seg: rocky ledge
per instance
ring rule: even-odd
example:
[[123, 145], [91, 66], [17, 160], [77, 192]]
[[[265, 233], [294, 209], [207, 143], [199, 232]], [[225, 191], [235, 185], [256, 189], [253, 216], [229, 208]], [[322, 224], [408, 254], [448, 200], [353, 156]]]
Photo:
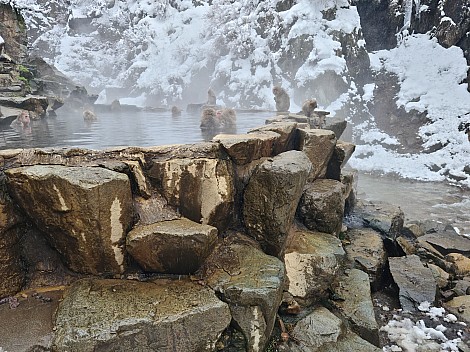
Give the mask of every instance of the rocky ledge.
[[[209, 143], [142, 148], [132, 147], [96, 151], [81, 149], [32, 149], [0, 151], [1, 178], [0, 215], [0, 300], [0, 347], [8, 351], [270, 351], [380, 351], [383, 346], [403, 346], [407, 344], [396, 337], [397, 324], [412, 324], [412, 318], [421, 317], [427, 328], [426, 351], [442, 351], [444, 343], [464, 350], [468, 339], [465, 310], [470, 284], [470, 240], [456, 234], [452, 227], [424, 222], [405, 224], [403, 211], [393, 205], [358, 202], [355, 189], [357, 172], [342, 168], [354, 151], [354, 145], [339, 140], [343, 123], [316, 130], [316, 121], [296, 115], [282, 115], [243, 135], [218, 135]], [[441, 324], [448, 332], [448, 337], [431, 334], [441, 321], [429, 319], [429, 313], [444, 306], [455, 317]], [[37, 328], [27, 329], [32, 322]]]

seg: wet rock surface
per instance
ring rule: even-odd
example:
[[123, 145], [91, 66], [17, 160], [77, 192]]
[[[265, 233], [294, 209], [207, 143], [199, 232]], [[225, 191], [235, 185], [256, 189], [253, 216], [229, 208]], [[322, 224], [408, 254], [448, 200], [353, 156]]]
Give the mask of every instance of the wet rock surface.
[[312, 165], [304, 153], [297, 151], [288, 151], [261, 163], [253, 173], [247, 186], [244, 195], [243, 216], [245, 225], [250, 235], [261, 243], [267, 254], [280, 255], [283, 250], [288, 233], [293, 222], [295, 211]]
[[420, 303], [425, 301], [434, 304], [436, 300], [437, 285], [433, 275], [430, 269], [425, 267], [421, 262], [418, 256], [414, 255], [402, 257], [393, 257], [389, 258], [390, 267], [390, 271], [393, 278], [398, 287], [400, 303], [404, 310], [412, 311], [417, 310]]
[[126, 231], [130, 228], [132, 219], [132, 197], [128, 176], [101, 168], [75, 167], [37, 165], [7, 170], [10, 191], [15, 200], [47, 236], [57, 250], [65, 259], [69, 268], [77, 272], [97, 274], [104, 273], [121, 273], [124, 269], [124, 257], [122, 244]]
[[84, 279], [77, 282], [67, 289], [59, 306], [55, 320], [56, 332], [53, 342], [54, 350], [89, 351], [128, 351], [136, 349], [143, 351], [212, 351], [221, 332], [229, 325], [231, 317], [228, 306], [217, 298], [212, 291], [197, 284], [187, 281], [177, 281], [159, 280], [147, 283], [122, 280], [104, 280]]

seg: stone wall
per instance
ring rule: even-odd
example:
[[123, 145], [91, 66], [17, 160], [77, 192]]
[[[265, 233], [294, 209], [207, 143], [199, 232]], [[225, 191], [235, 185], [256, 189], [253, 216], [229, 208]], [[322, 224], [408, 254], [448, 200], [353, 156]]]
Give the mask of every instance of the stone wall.
[[[308, 122], [298, 123], [303, 118], [294, 115], [277, 118], [271, 123], [242, 135], [218, 135], [209, 143], [141, 148], [133, 147], [96, 151], [80, 149], [32, 149], [0, 151], [1, 179], [0, 215], [2, 219], [0, 232], [0, 298], [42, 286], [65, 285], [64, 299], [58, 307], [51, 347], [53, 351], [72, 350], [80, 345], [87, 350], [129, 350], [133, 348], [143, 351], [191, 350], [185, 344], [211, 351], [225, 329], [233, 327], [242, 335], [248, 351], [262, 351], [268, 342], [283, 295], [288, 292], [307, 305], [324, 297], [345, 256], [339, 238], [345, 204], [354, 198], [353, 177], [342, 175], [341, 169], [354, 150], [354, 146], [338, 140], [334, 132], [326, 129], [310, 129]], [[167, 323], [174, 314], [177, 324], [187, 324], [178, 337], [168, 342], [178, 325]], [[136, 302], [154, 302], [154, 309]], [[180, 298], [169, 297], [170, 292], [177, 292]], [[97, 325], [89, 321], [103, 318]]]

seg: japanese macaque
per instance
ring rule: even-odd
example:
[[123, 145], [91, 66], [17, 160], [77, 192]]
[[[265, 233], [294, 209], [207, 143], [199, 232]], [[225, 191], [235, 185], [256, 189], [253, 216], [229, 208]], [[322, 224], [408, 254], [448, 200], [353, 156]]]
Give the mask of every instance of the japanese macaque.
[[17, 117], [15, 121], [17, 125], [19, 125], [24, 128], [29, 127], [30, 123], [30, 119], [29, 112], [27, 111], [22, 111]]
[[274, 86], [272, 90], [272, 91], [274, 95], [274, 99], [276, 104], [276, 108], [277, 112], [285, 112], [289, 111], [290, 105], [290, 100], [289, 96], [286, 91], [282, 87], [278, 86]]
[[121, 109], [121, 105], [119, 100], [118, 99], [114, 99], [116, 100], [113, 100], [110, 107], [111, 111], [120, 111]]
[[83, 117], [85, 121], [93, 121], [97, 120], [97, 117], [95, 113], [90, 109], [85, 109], [83, 112]]
[[214, 91], [210, 88], [209, 87], [208, 94], [207, 105], [216, 105], [216, 96]]
[[308, 116], [306, 117], [311, 117], [314, 110], [317, 106], [317, 102], [316, 99], [308, 99], [303, 103], [302, 107], [302, 111], [303, 115]]
[[464, 131], [465, 134], [467, 134], [468, 140], [470, 143], [470, 122], [461, 122], [458, 127], [459, 132], [460, 131]]
[[236, 124], [236, 114], [234, 109], [230, 108], [225, 108], [216, 111], [216, 115], [220, 128], [231, 128], [235, 126]]
[[215, 130], [228, 129], [235, 127], [236, 123], [236, 114], [234, 109], [227, 108], [216, 110], [213, 108], [204, 108], [201, 115], [201, 121], [200, 125], [201, 129], [211, 130]]
[[212, 108], [205, 108], [202, 110], [201, 117], [200, 128], [203, 129], [209, 130], [213, 130], [219, 128], [219, 126], [216, 109]]
[[180, 116], [181, 114], [181, 110], [180, 108], [176, 106], [172, 106], [171, 111], [173, 117]]

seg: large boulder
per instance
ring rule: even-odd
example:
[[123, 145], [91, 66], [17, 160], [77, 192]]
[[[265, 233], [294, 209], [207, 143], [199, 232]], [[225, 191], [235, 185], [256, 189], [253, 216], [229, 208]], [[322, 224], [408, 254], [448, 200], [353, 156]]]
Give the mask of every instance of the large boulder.
[[399, 298], [402, 309], [410, 312], [417, 311], [420, 304], [425, 301], [434, 304], [436, 300], [437, 289], [437, 285], [432, 272], [429, 268], [424, 267], [417, 255], [408, 255], [410, 256], [398, 257], [390, 257], [389, 260], [390, 272], [399, 290]]
[[328, 234], [297, 229], [290, 233], [284, 256], [284, 260], [289, 281], [288, 291], [294, 296], [306, 303], [318, 300], [325, 297], [325, 293], [336, 277], [345, 256], [340, 240], [334, 236]]
[[140, 351], [144, 352], [157, 351], [165, 352], [176, 351], [213, 351], [217, 340], [224, 329], [229, 325], [231, 318], [228, 305], [217, 298], [213, 291], [198, 284], [183, 280], [156, 280], [152, 282], [142, 282], [126, 280], [106, 280], [84, 279], [76, 282], [65, 292], [56, 314], [55, 325], [56, 335], [53, 342], [53, 350], [62, 351]]
[[334, 149], [334, 151], [328, 165], [327, 170], [326, 177], [329, 178], [340, 181], [341, 179], [341, 171], [354, 152], [356, 147], [354, 144], [338, 140]]
[[345, 318], [349, 321], [351, 329], [361, 337], [374, 345], [379, 346], [379, 336], [378, 325], [375, 317], [374, 308], [371, 297], [371, 293], [368, 274], [358, 269], [351, 269], [346, 271], [344, 276], [341, 277], [336, 289], [336, 294], [343, 299], [333, 301], [334, 305]]
[[257, 243], [252, 239], [241, 234], [233, 234], [221, 242], [207, 260], [202, 271], [204, 281], [217, 292], [218, 296], [224, 301], [228, 303], [234, 320], [243, 333], [247, 342], [248, 351], [253, 352], [263, 350], [272, 332], [286, 279], [285, 268], [280, 260], [272, 256], [267, 255], [260, 250]]
[[298, 137], [297, 122], [274, 122], [264, 126], [253, 129], [248, 132], [249, 134], [259, 132], [264, 132], [269, 131], [277, 133], [280, 137], [275, 140], [273, 147], [273, 156], [289, 150], [294, 150], [298, 141]]
[[347, 235], [350, 243], [345, 248], [348, 260], [352, 262], [355, 267], [366, 272], [369, 276], [371, 287], [375, 290], [379, 289], [383, 272], [387, 262], [387, 254], [385, 250], [382, 238], [380, 234], [374, 230], [369, 228], [365, 228], [361, 229], [352, 229], [348, 230]]
[[328, 164], [333, 153], [336, 143], [336, 138], [334, 132], [329, 130], [315, 129], [300, 129], [299, 150], [302, 150], [309, 158], [313, 166], [313, 167], [308, 179], [313, 180], [319, 178], [324, 178], [326, 175]]
[[221, 230], [230, 224], [233, 217], [234, 192], [233, 169], [231, 161], [220, 152], [220, 147], [214, 143], [207, 143], [192, 147], [175, 147], [160, 157], [154, 159], [148, 174], [171, 206], [176, 207], [183, 216], [193, 221], [211, 225]]
[[60, 253], [71, 270], [81, 273], [96, 274], [117, 274], [124, 271], [124, 254], [122, 246], [127, 232], [132, 225], [133, 209], [130, 182], [126, 175], [101, 168], [89, 167], [69, 167], [57, 165], [37, 165], [10, 169], [6, 171], [10, 193], [38, 227], [42, 231], [48, 236], [52, 245]]
[[323, 307], [319, 307], [304, 318], [297, 322], [293, 331], [293, 334], [298, 341], [293, 350], [304, 351], [316, 351], [321, 346], [330, 342], [335, 343], [341, 334], [344, 327], [342, 321], [327, 309]]
[[380, 233], [383, 237], [385, 239], [393, 242], [402, 233], [404, 222], [404, 212], [400, 207], [383, 202], [364, 202], [356, 208], [357, 216], [363, 219], [365, 225], [374, 229]]
[[25, 277], [22, 266], [21, 251], [20, 244], [21, 234], [19, 228], [21, 222], [21, 218], [15, 210], [14, 206], [8, 196], [1, 187], [0, 190], [0, 278], [0, 298], [14, 294], [20, 290], [22, 286]]
[[431, 232], [424, 235], [420, 237], [420, 241], [424, 241], [428, 243], [438, 250], [441, 254], [446, 255], [450, 253], [459, 253], [463, 255], [470, 256], [470, 239], [466, 237], [460, 235], [450, 226], [446, 226], [444, 229]]
[[145, 271], [173, 274], [187, 274], [194, 273], [200, 266], [213, 249], [218, 233], [216, 228], [208, 225], [203, 225], [184, 218], [183, 218], [141, 226], [137, 226], [127, 234], [126, 248], [129, 253], [140, 265]]
[[243, 208], [243, 216], [245, 225], [250, 235], [260, 242], [266, 253], [277, 256], [281, 254], [290, 228], [293, 222], [296, 209], [309, 173], [311, 169], [311, 163], [304, 153], [299, 151], [287, 151], [263, 162], [255, 169], [245, 189]]
[[281, 138], [280, 134], [270, 131], [264, 131], [262, 132], [252, 132], [248, 134], [234, 135], [224, 134], [220, 134], [214, 137], [213, 140], [220, 143], [234, 162], [236, 164], [241, 165], [246, 164], [263, 157], [272, 157], [274, 144]]
[[298, 206], [297, 212], [298, 216], [302, 222], [308, 229], [335, 235], [339, 235], [342, 227], [345, 201], [344, 200], [344, 186], [341, 182], [330, 179], [318, 179], [307, 184], [304, 190]]

